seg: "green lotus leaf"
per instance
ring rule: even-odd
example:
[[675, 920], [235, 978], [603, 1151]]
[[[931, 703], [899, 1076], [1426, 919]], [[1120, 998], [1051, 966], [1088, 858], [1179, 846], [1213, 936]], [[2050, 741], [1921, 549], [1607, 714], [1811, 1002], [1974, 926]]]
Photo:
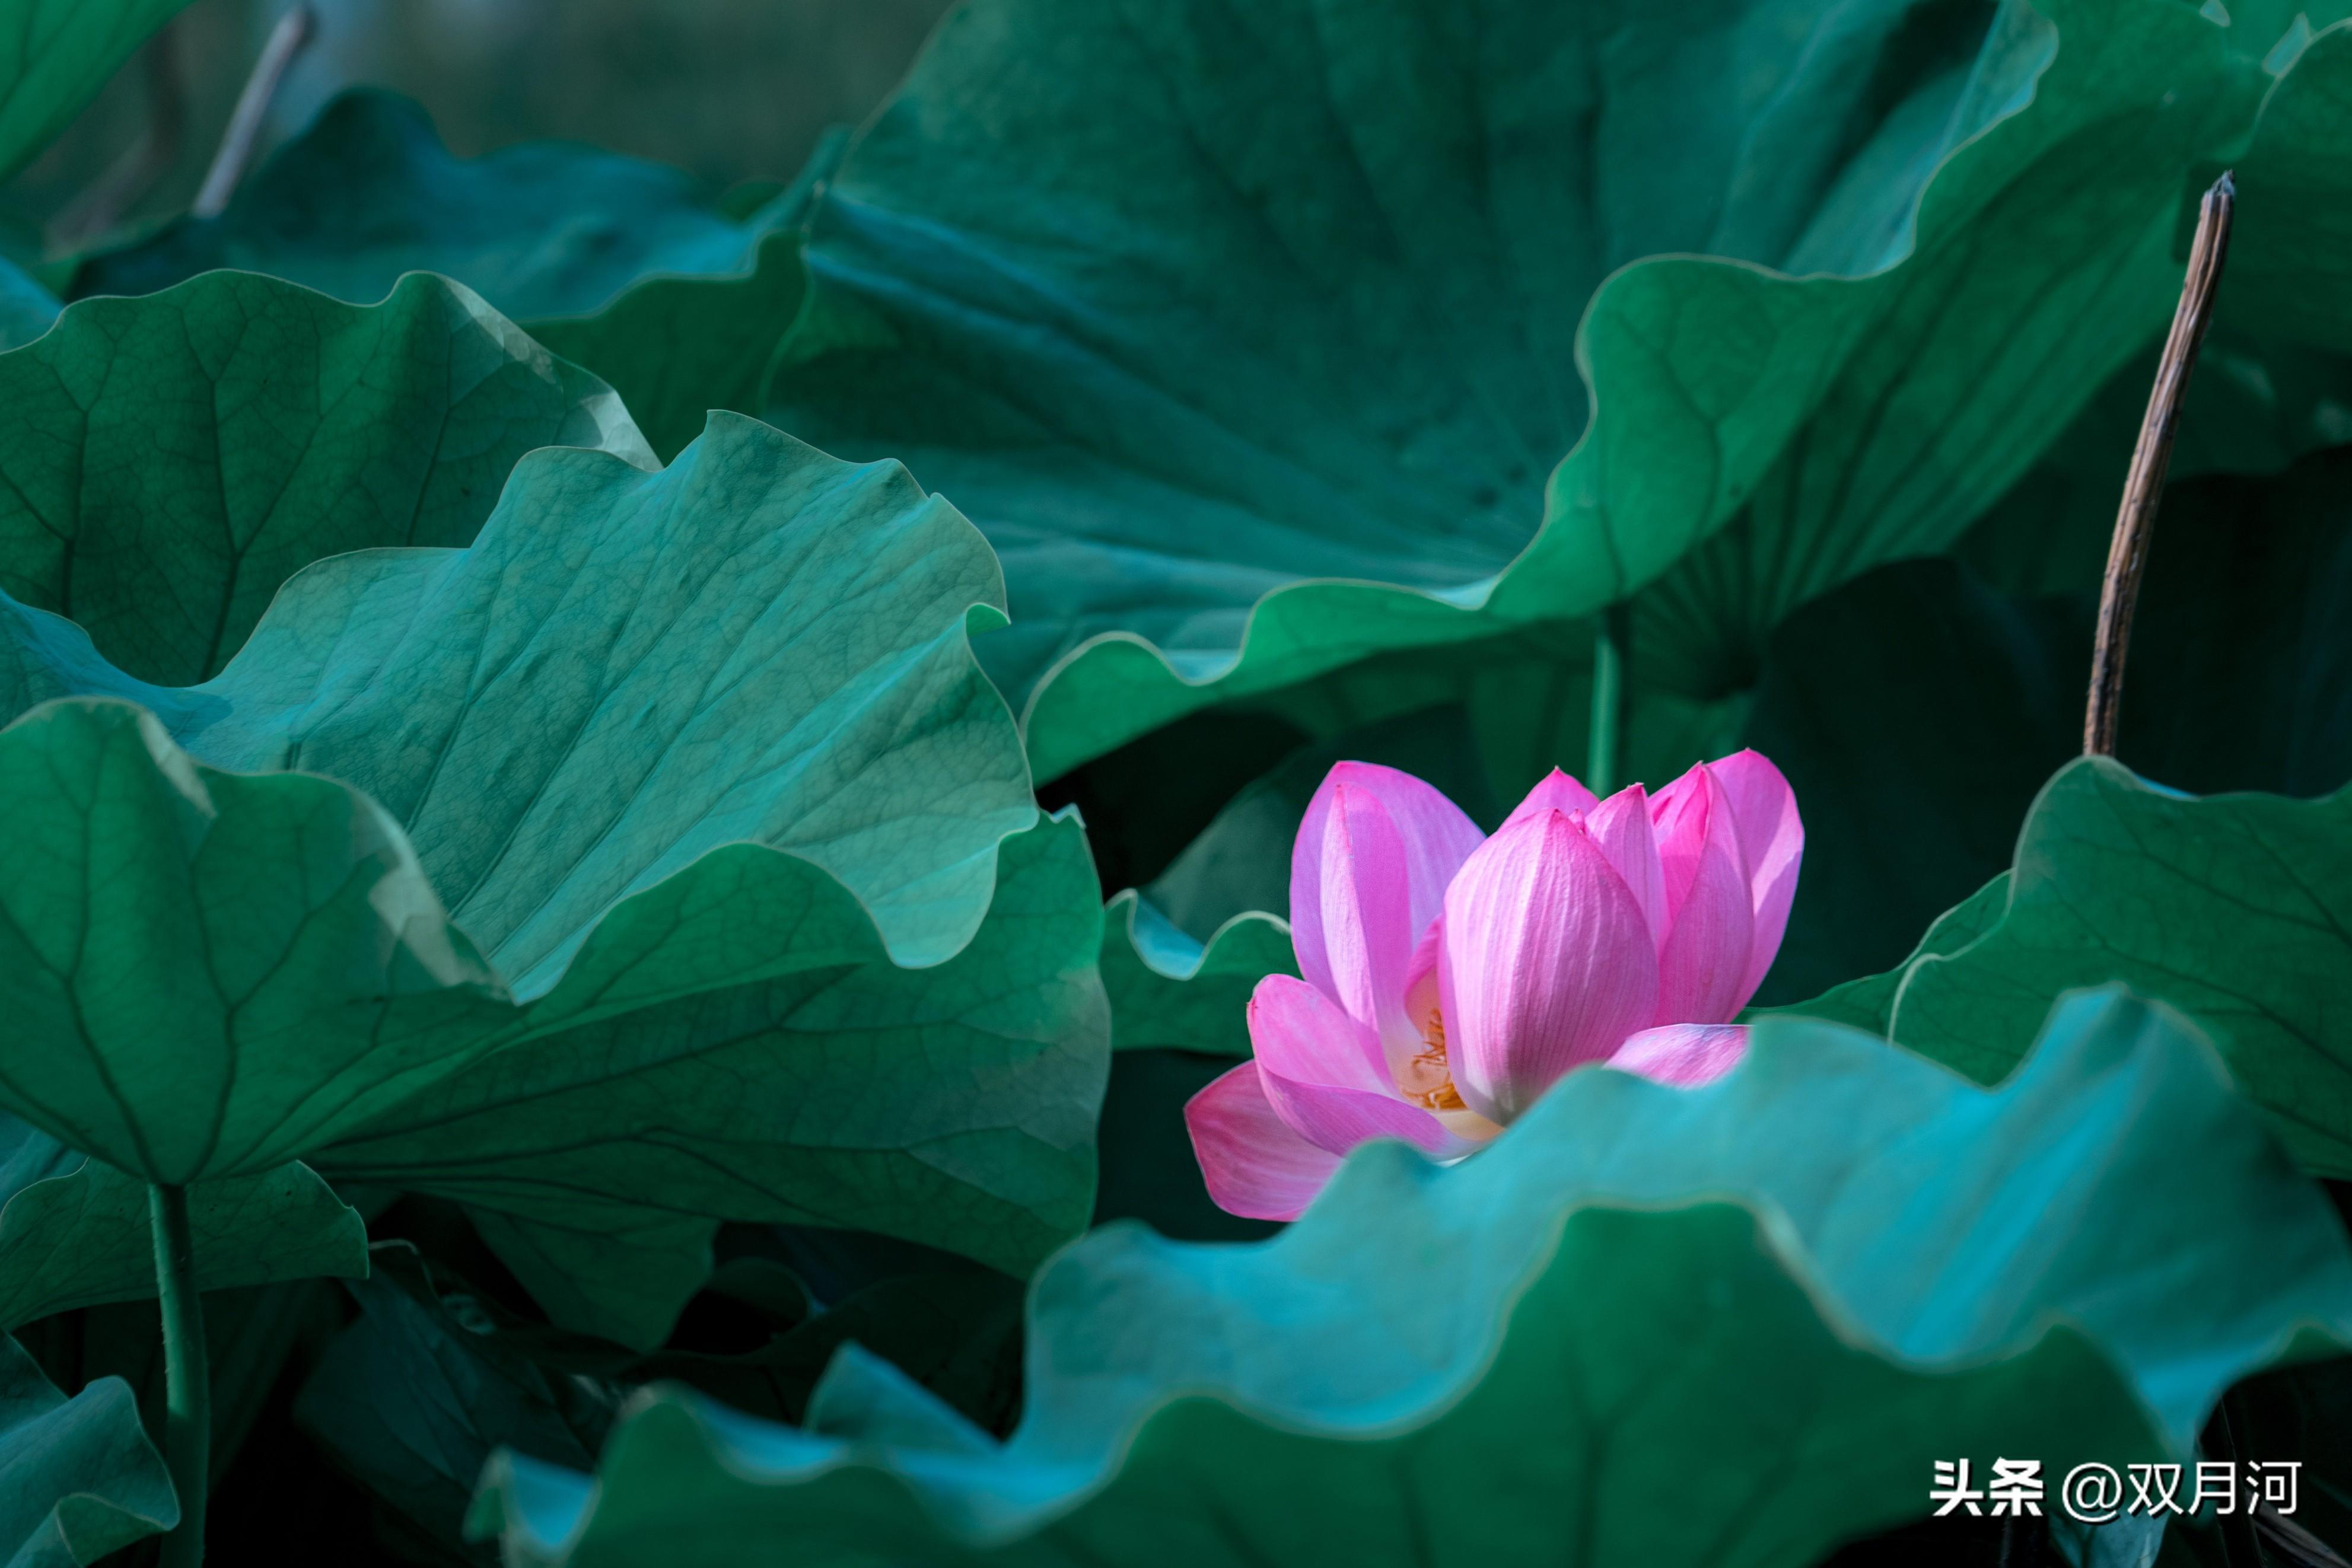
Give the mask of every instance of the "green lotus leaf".
[[430, 277], [404, 278], [378, 307], [354, 308], [268, 278], [223, 273], [149, 298], [79, 302], [35, 344], [0, 357], [0, 400], [11, 412], [0, 433], [0, 591], [77, 621], [114, 664], [143, 680], [190, 685], [220, 674], [284, 581], [315, 559], [346, 551], [393, 546], [461, 546], [471, 541], [521, 454], [548, 444], [601, 447], [646, 468], [653, 459], [609, 387], [549, 354], [466, 290]]
[[449, 154], [420, 106], [393, 94], [363, 89], [344, 93], [248, 180], [219, 217], [183, 219], [129, 248], [86, 260], [74, 280], [77, 296], [152, 293], [212, 268], [236, 267], [290, 279], [354, 304], [379, 300], [410, 270], [438, 272], [467, 284], [561, 356], [589, 368], [619, 391], [654, 449], [666, 462], [700, 433], [709, 408], [757, 412], [761, 373], [801, 305], [803, 275], [793, 227], [840, 150], [842, 135], [828, 136], [797, 182], [739, 217], [723, 214], [679, 171], [572, 143], [526, 142], [468, 160]]
[[[934, 964], [968, 942], [988, 901], [997, 841], [1034, 820], [1018, 743], [967, 651], [966, 608], [990, 614], [1002, 591], [993, 559], [968, 524], [891, 465], [843, 465], [749, 419], [716, 414], [708, 437], [667, 469], [647, 475], [605, 453], [542, 448], [518, 463], [490, 518], [467, 550], [364, 550], [315, 563], [287, 586], [226, 671], [203, 686], [168, 688], [130, 679], [57, 618], [7, 605], [0, 713], [66, 695], [140, 701], [198, 758], [217, 768], [314, 769], [367, 790], [402, 824], [451, 911], [520, 995], [547, 994], [604, 909], [735, 840], [785, 849], [835, 875], [868, 905], [901, 963]], [[756, 967], [749, 944], [714, 967]]]
[[2352, 352], [2352, 216], [2347, 216], [2352, 180], [2337, 152], [2352, 134], [2352, 25], [2339, 3], [2300, 13], [2266, 63], [2280, 78], [2268, 95], [2253, 139], [2235, 168], [2242, 217], [2231, 240], [2231, 290], [2240, 314], [2291, 340], [2339, 353]]
[[2075, 1462], [2187, 1458], [2212, 1401], [2244, 1372], [2344, 1345], [2352, 1335], [2352, 1254], [2324, 1196], [2291, 1168], [2205, 1043], [2175, 1015], [2111, 991], [2068, 1001], [2021, 1071], [1990, 1092], [1864, 1036], [1818, 1021], [1765, 1021], [1743, 1066], [1712, 1088], [1681, 1092], [1600, 1069], [1570, 1075], [1487, 1153], [1443, 1169], [1391, 1143], [1362, 1150], [1300, 1222], [1260, 1247], [1189, 1246], [1115, 1226], [1066, 1250], [1034, 1285], [1024, 1424], [1000, 1446], [869, 1358], [845, 1355], [814, 1398], [804, 1430], [747, 1420], [677, 1391], [643, 1396], [608, 1440], [595, 1480], [509, 1456], [493, 1464], [474, 1518], [520, 1563], [731, 1563], [784, 1538], [806, 1562], [1423, 1563], [1436, 1557], [1722, 1565], [1811, 1563], [1841, 1541], [1924, 1512], [1934, 1460], [2030, 1454], [2060, 1477]]
[[74, 296], [149, 294], [208, 270], [229, 267], [269, 273], [356, 304], [380, 299], [404, 272], [436, 271], [462, 281], [512, 319], [592, 312], [646, 273], [724, 273], [746, 267], [766, 225], [727, 218], [682, 171], [572, 142], [525, 142], [467, 160], [448, 153], [422, 107], [399, 95], [364, 88], [338, 95], [308, 130], [254, 171], [219, 217], [183, 219], [131, 248], [89, 258], [76, 274]]
[[413, 849], [387, 811], [346, 785], [304, 774], [236, 775], [199, 766], [173, 743], [154, 716], [120, 701], [69, 700], [48, 705], [0, 732], [0, 806], [14, 829], [0, 843], [0, 1008], [12, 1028], [0, 1040], [0, 1107], [140, 1181], [170, 1184], [263, 1174], [300, 1157], [488, 1042], [499, 1016], [499, 985], [462, 934], [446, 921]]
[[[524, 457], [472, 547], [339, 555], [297, 576], [221, 676], [196, 688], [150, 686], [110, 668], [68, 622], [0, 601], [0, 692], [10, 712], [51, 696], [131, 699], [147, 708], [62, 702], [4, 731], [0, 758], [22, 756], [27, 812], [103, 805], [127, 830], [89, 838], [78, 819], [17, 841], [0, 898], [55, 953], [0, 967], [0, 1005], [40, 1021], [23, 1054], [52, 1076], [83, 1071], [91, 1005], [140, 1019], [212, 1017], [245, 1053], [237, 1136], [211, 1145], [184, 1087], [158, 1129], [173, 1163], [149, 1166], [25, 1104], [27, 1119], [127, 1168], [183, 1179], [308, 1157], [327, 1174], [440, 1192], [557, 1230], [629, 1209], [647, 1235], [683, 1216], [844, 1224], [935, 1242], [1022, 1274], [1087, 1219], [1108, 1032], [1097, 975], [1101, 913], [1076, 821], [1040, 825], [1012, 718], [973, 662], [964, 625], [1002, 601], [996, 566], [977, 532], [892, 465], [842, 465], [752, 421], [722, 413], [676, 464], [648, 475], [607, 454], [548, 448]], [[229, 981], [284, 933], [263, 923], [224, 927], [206, 944], [182, 865], [252, 880], [257, 864], [189, 802], [202, 790], [254, 804], [252, 833], [299, 834], [299, 801], [367, 823], [365, 876], [321, 888], [267, 876], [247, 901], [325, 898], [371, 960], [273, 980], [303, 1030], [276, 1040]], [[109, 716], [119, 766], [50, 770], [39, 738]], [[85, 897], [147, 912], [108, 925], [110, 988], [67, 951]], [[643, 1335], [649, 1320], [625, 1248], [605, 1248], [609, 1306]], [[219, 1063], [156, 1021], [121, 1038], [200, 1074]], [[52, 838], [114, 856], [102, 881], [30, 847]], [[354, 1081], [331, 1098], [296, 1082], [323, 1061]], [[302, 1114], [271, 1115], [258, 1095], [281, 1078]], [[346, 1062], [334, 1042], [356, 1033], [368, 1046]], [[369, 903], [369, 875], [400, 887]]]
[[1192, 938], [1134, 891], [1118, 894], [1108, 906], [1100, 967], [1112, 1010], [1114, 1049], [1172, 1048], [1246, 1057], [1251, 1051], [1245, 1019], [1246, 1004], [1258, 981], [1269, 973], [1297, 974], [1288, 925], [1283, 917], [1260, 912], [1237, 915], [1214, 931], [1205, 944]]
[[1014, 625], [982, 643], [992, 671], [1018, 699], [1041, 778], [1206, 704], [1270, 692], [1371, 654], [1577, 618], [1638, 590], [1645, 678], [1698, 698], [1743, 682], [1769, 629], [1790, 609], [1878, 561], [1949, 545], [2166, 320], [2178, 287], [2175, 223], [2194, 172], [2250, 125], [2270, 78], [2242, 28], [2157, 0], [2057, 0], [2047, 8], [1820, 5], [1349, 6], [1287, 0], [1242, 27], [1209, 0], [1152, 10], [1060, 0], [986, 0], [951, 16], [898, 96], [856, 140], [811, 217], [812, 296], [774, 371], [770, 418], [836, 452], [898, 455], [987, 528], [1007, 563]]
[[[514, 1249], [503, 1227], [485, 1233], [525, 1278], [562, 1271], [580, 1302], [540, 1292], [558, 1321], [633, 1344], [657, 1343], [700, 1276], [677, 1261], [659, 1278], [644, 1264], [648, 1239], [706, 1248], [710, 1217], [848, 1226], [940, 1246], [1022, 1277], [1088, 1220], [1095, 1186], [1094, 1129], [1107, 1069], [1108, 1018], [1094, 961], [1101, 941], [1100, 911], [1081, 827], [1068, 817], [1004, 841], [989, 919], [954, 957], [928, 968], [902, 969], [877, 941], [872, 918], [835, 884], [814, 886], [803, 863], [750, 847], [724, 850], [613, 912], [557, 989], [518, 1020], [526, 1036], [315, 1158], [331, 1176], [425, 1190], [532, 1223], [532, 1252], [558, 1244], [552, 1268]], [[682, 980], [740, 944], [744, 962], [726, 979]], [[668, 983], [650, 998], [628, 994], [657, 976]]]
[[[0, 1133], [9, 1142], [5, 1164], [0, 1164], [0, 1324], [11, 1326], [90, 1303], [152, 1298], [156, 1285], [149, 1192], [144, 1185], [13, 1118]], [[296, 1163], [259, 1176], [202, 1185], [190, 1197], [200, 1287], [211, 1291], [319, 1276], [363, 1276], [368, 1269], [366, 1233], [362, 1218], [308, 1168]]]
[[762, 237], [745, 272], [712, 277], [654, 277], [638, 281], [602, 310], [587, 316], [534, 319], [528, 326], [534, 337], [564, 358], [591, 368], [619, 390], [656, 453], [667, 462], [701, 432], [707, 413], [714, 408], [755, 413], [765, 372], [805, 293], [798, 234], [784, 231]]
[[0, 32], [0, 181], [12, 176], [63, 129], [142, 43], [186, 5], [188, 0], [16, 0]]
[[1888, 1037], [1984, 1082], [2005, 1074], [2032, 1043], [2032, 1016], [2070, 988], [2117, 978], [2184, 1009], [2209, 1030], [2244, 1092], [2273, 1117], [2284, 1145], [2308, 1170], [2336, 1177], [2352, 1176], [2352, 787], [2313, 801], [2248, 793], [2199, 799], [2144, 782], [2112, 760], [2092, 758], [2071, 765], [2049, 782], [2024, 825], [2000, 919], [1977, 940], [1947, 954], [1924, 954], [1904, 968], [1894, 1001]]
[[0, 1465], [5, 1465], [7, 1485], [0, 1490], [0, 1544], [12, 1568], [83, 1568], [146, 1536], [171, 1529], [178, 1522], [180, 1509], [163, 1462], [144, 1432], [131, 1388], [118, 1376], [96, 1379], [69, 1400], [48, 1383], [30, 1355], [13, 1339], [0, 1334]]

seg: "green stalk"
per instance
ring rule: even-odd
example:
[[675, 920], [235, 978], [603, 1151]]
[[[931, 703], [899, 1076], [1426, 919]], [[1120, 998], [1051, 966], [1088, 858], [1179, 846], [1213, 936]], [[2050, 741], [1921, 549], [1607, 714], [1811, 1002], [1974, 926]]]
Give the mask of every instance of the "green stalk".
[[1616, 789], [1622, 763], [1626, 703], [1625, 664], [1631, 632], [1629, 607], [1622, 601], [1612, 605], [1602, 615], [1596, 632], [1594, 671], [1585, 784], [1596, 796], [1606, 797]]
[[203, 1559], [211, 1421], [207, 1354], [201, 1296], [195, 1282], [193, 1239], [185, 1186], [151, 1185], [151, 1216], [165, 1355], [167, 1395], [165, 1438], [166, 1464], [180, 1502], [180, 1523], [163, 1542], [158, 1568], [200, 1568]]

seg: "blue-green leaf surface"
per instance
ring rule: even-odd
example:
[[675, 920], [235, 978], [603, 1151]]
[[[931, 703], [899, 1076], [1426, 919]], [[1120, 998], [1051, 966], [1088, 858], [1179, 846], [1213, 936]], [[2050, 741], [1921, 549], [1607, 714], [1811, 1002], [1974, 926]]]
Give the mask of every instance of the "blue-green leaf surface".
[[378, 306], [354, 308], [269, 278], [223, 273], [149, 298], [82, 301], [33, 345], [0, 356], [0, 589], [22, 603], [73, 618], [119, 668], [160, 684], [191, 684], [220, 674], [287, 579], [320, 558], [362, 549], [469, 544], [522, 454], [551, 444], [601, 448], [647, 469], [654, 459], [608, 386], [551, 356], [465, 289], [425, 277], [404, 279]]
[[1741, 1068], [1710, 1089], [1682, 1092], [1598, 1069], [1570, 1075], [1485, 1154], [1444, 1169], [1391, 1143], [1361, 1150], [1299, 1223], [1263, 1246], [1188, 1246], [1116, 1226], [1065, 1252], [1034, 1287], [1024, 1424], [1001, 1446], [866, 1357], [837, 1362], [800, 1430], [750, 1421], [675, 1391], [644, 1397], [607, 1443], [595, 1480], [512, 1458], [492, 1469], [476, 1518], [520, 1564], [720, 1564], [787, 1539], [802, 1562], [1164, 1563], [1545, 1561], [1797, 1567], [1843, 1540], [1924, 1512], [1934, 1459], [2032, 1453], [2058, 1476], [2076, 1462], [2186, 1458], [2213, 1399], [2247, 1370], [2352, 1343], [2352, 1253], [2322, 1194], [2292, 1169], [2204, 1042], [2174, 1016], [2111, 991], [2065, 1003], [2021, 1072], [1991, 1092], [1863, 1035], [1813, 1021], [1769, 1021]]
[[[59, 618], [7, 604], [0, 686], [8, 711], [62, 696], [0, 734], [0, 759], [21, 758], [23, 808], [76, 818], [41, 839], [89, 847], [80, 862], [20, 847], [0, 884], [23, 941], [43, 933], [40, 960], [0, 967], [0, 985], [39, 1003], [38, 1029], [0, 1069], [152, 1058], [217, 1085], [242, 1051], [247, 1066], [226, 1091], [136, 1072], [129, 1113], [86, 1071], [78, 1099], [12, 1095], [12, 1108], [85, 1149], [101, 1123], [124, 1129], [97, 1153], [178, 1179], [309, 1157], [324, 1171], [446, 1193], [538, 1226], [609, 1230], [615, 1209], [676, 1257], [677, 1219], [772, 1218], [855, 1226], [932, 1241], [1021, 1273], [1085, 1222], [1093, 1190], [1092, 1126], [1107, 1062], [1097, 896], [1076, 821], [1040, 825], [1011, 717], [971, 659], [964, 624], [1000, 599], [995, 565], [975, 531], [890, 465], [852, 468], [749, 420], [722, 414], [677, 463], [648, 475], [606, 454], [552, 448], [525, 456], [471, 548], [341, 555], [297, 576], [221, 677], [184, 689], [132, 681]], [[684, 1292], [650, 1306], [625, 1249], [606, 1249], [608, 1329], [657, 1340]], [[68, 937], [93, 900], [114, 912], [92, 927], [112, 984], [92, 1036], [92, 967], [76, 962]], [[302, 944], [307, 901], [325, 900], [366, 965]], [[224, 925], [218, 888], [242, 876], [289, 916]], [[117, 738], [75, 768], [51, 768], [48, 737], [95, 726]], [[280, 988], [277, 1012], [234, 1005], [247, 969]], [[202, 1051], [144, 1019], [202, 1019]], [[280, 979], [276, 951], [310, 954], [310, 970]], [[268, 859], [237, 834], [291, 839]]]
[[803, 271], [794, 226], [841, 151], [842, 133], [828, 134], [797, 180], [740, 217], [719, 211], [685, 174], [661, 165], [568, 143], [527, 142], [469, 160], [448, 154], [419, 105], [385, 92], [348, 91], [247, 182], [219, 217], [183, 220], [124, 250], [86, 260], [74, 279], [77, 294], [149, 294], [215, 267], [239, 267], [294, 280], [358, 305], [381, 299], [405, 271], [436, 271], [467, 284], [562, 356], [593, 371], [618, 390], [656, 452], [666, 461], [695, 438], [709, 408], [757, 412], [762, 374], [803, 300]]
[[986, 528], [1006, 559], [1014, 624], [983, 648], [993, 674], [1022, 699], [1034, 758], [1046, 777], [1195, 707], [1286, 686], [1370, 654], [1578, 617], [1644, 587], [1639, 643], [1653, 681], [1700, 697], [1742, 683], [1769, 628], [1789, 609], [1877, 561], [1948, 545], [2165, 320], [2178, 287], [2175, 221], [2194, 173], [2251, 128], [2270, 78], [2260, 57], [2291, 19], [2259, 6], [2232, 25], [2168, 0], [2054, 0], [2049, 6], [1885, 4], [1349, 5], [1292, 0], [1237, 16], [1209, 0], [1171, 6], [982, 0], [951, 16], [901, 93], [855, 142], [811, 218], [812, 296], [777, 366], [771, 418], [834, 451], [899, 455]]
[[[10, 1117], [0, 1130], [6, 1154], [0, 1161], [0, 1324], [10, 1327], [81, 1305], [152, 1298], [157, 1291], [149, 1191], [143, 1183], [61, 1145], [47, 1134]], [[366, 1232], [362, 1218], [306, 1166], [295, 1164], [259, 1176], [203, 1184], [190, 1195], [197, 1279], [205, 1291], [321, 1276], [363, 1276], [368, 1270]]]
[[69, 1400], [49, 1384], [31, 1357], [14, 1339], [0, 1335], [0, 1544], [10, 1568], [84, 1568], [147, 1536], [173, 1528], [181, 1511], [163, 1462], [143, 1430], [133, 1393], [119, 1376], [96, 1379]]

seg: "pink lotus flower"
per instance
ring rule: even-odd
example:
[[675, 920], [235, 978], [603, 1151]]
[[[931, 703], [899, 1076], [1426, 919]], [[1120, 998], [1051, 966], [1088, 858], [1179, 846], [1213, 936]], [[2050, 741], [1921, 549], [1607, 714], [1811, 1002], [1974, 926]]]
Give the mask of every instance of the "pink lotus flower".
[[1187, 1103], [1186, 1120], [1210, 1194], [1227, 1211], [1257, 1218], [1295, 1218], [1359, 1143], [1397, 1137], [1444, 1161], [1475, 1151], [1572, 1067], [1597, 1062], [1687, 1088], [1721, 1077], [1745, 1052], [1746, 1029], [1729, 1024], [1766, 975], [1782, 938], [1801, 862], [1803, 832], [1790, 788], [1769, 760], [1746, 751], [1692, 769], [1652, 799], [1636, 784], [1602, 801], [1559, 770], [1538, 784], [1491, 839], [1431, 785], [1391, 768], [1350, 761], [1336, 765], [1311, 801], [1293, 848], [1290, 920], [1301, 978], [1269, 975], [1255, 989], [1247, 1016], [1255, 1058], [1221, 1076]]

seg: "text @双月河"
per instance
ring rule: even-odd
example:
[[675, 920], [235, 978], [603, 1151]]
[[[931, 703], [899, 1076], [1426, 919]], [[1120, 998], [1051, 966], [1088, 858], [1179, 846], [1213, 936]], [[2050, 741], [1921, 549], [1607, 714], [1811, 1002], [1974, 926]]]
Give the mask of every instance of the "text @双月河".
[[[2291, 1516], [2297, 1507], [2300, 1462], [2205, 1461], [2193, 1464], [2134, 1463], [2119, 1468], [2092, 1461], [2073, 1467], [2059, 1484], [2053, 1505], [2079, 1522], [2101, 1525], [2130, 1514], [2146, 1517], [2229, 1515], [2259, 1511]], [[1970, 1459], [1936, 1460], [1929, 1497], [1936, 1518], [1957, 1513], [2017, 1517], [2043, 1515], [2046, 1489], [2042, 1460], [1997, 1458], [1981, 1486], [1975, 1484]]]

